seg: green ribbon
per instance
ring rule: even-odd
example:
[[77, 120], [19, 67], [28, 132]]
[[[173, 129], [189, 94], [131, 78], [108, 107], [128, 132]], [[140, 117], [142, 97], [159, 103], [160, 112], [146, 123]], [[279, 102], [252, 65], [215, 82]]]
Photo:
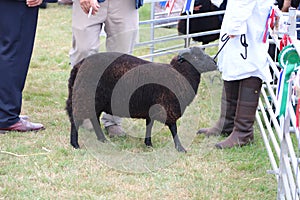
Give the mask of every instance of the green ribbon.
[[294, 46], [292, 45], [287, 45], [287, 46], [283, 48], [279, 55], [279, 64], [281, 68], [285, 69], [285, 74], [281, 75], [284, 76], [284, 80], [282, 91], [282, 95], [280, 109], [279, 116], [283, 115], [285, 116], [287, 104], [288, 94], [289, 86], [289, 82], [292, 72], [296, 70], [294, 69], [299, 66], [300, 66], [300, 59], [298, 54]]
[[284, 83], [282, 84], [284, 84], [282, 89], [283, 89], [282, 93], [282, 97], [280, 109], [279, 116], [285, 115], [283, 116], [285, 116], [287, 104], [287, 100], [289, 87], [289, 82], [291, 75], [291, 74], [294, 70], [294, 66], [296, 65], [292, 64], [287, 64], [286, 66], [286, 70], [284, 75], [283, 73], [284, 79]]

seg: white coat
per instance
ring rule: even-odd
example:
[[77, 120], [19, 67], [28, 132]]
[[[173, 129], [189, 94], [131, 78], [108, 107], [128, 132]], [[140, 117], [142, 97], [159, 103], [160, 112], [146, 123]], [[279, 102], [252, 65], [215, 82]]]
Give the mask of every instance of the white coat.
[[[223, 39], [228, 35], [236, 35], [236, 37], [230, 39], [221, 51], [218, 57], [218, 65], [219, 69], [222, 73], [222, 78], [226, 81], [239, 80], [251, 77], [258, 77], [264, 81], [270, 81], [271, 77], [269, 67], [267, 60], [268, 42], [263, 43], [263, 35], [270, 10], [275, 1], [271, 0], [228, 0], [227, 6], [221, 28], [219, 48], [221, 48], [224, 42]], [[247, 47], [242, 45], [241, 41], [248, 45]]]

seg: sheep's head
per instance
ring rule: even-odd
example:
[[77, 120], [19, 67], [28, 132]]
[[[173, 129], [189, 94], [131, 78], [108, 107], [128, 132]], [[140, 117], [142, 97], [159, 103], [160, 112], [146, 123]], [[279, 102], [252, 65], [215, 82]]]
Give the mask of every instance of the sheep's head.
[[178, 56], [179, 60], [184, 60], [188, 62], [192, 65], [201, 73], [206, 72], [213, 71], [217, 69], [217, 66], [214, 60], [208, 55], [199, 47], [191, 47], [191, 48], [181, 51]]

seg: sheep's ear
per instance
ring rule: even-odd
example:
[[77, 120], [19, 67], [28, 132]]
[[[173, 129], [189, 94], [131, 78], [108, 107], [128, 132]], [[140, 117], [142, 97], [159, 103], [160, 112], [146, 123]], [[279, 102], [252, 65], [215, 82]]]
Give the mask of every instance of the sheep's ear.
[[191, 47], [191, 52], [196, 55], [199, 55], [204, 56], [205, 54], [204, 49], [199, 47]]
[[182, 50], [178, 53], [178, 57], [180, 57], [184, 59], [184, 58], [186, 55], [190, 55], [191, 53], [191, 49], [189, 49], [191, 48]]

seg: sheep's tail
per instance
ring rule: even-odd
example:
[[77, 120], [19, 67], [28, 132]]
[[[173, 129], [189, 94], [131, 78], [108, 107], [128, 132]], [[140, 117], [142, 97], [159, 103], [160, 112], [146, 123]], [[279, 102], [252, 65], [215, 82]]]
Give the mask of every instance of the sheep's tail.
[[66, 108], [69, 118], [70, 116], [71, 124], [73, 120], [72, 113], [72, 98], [73, 88], [76, 78], [78, 71], [84, 60], [84, 59], [82, 60], [73, 67], [70, 73], [70, 77], [68, 81], [68, 98], [66, 102]]

